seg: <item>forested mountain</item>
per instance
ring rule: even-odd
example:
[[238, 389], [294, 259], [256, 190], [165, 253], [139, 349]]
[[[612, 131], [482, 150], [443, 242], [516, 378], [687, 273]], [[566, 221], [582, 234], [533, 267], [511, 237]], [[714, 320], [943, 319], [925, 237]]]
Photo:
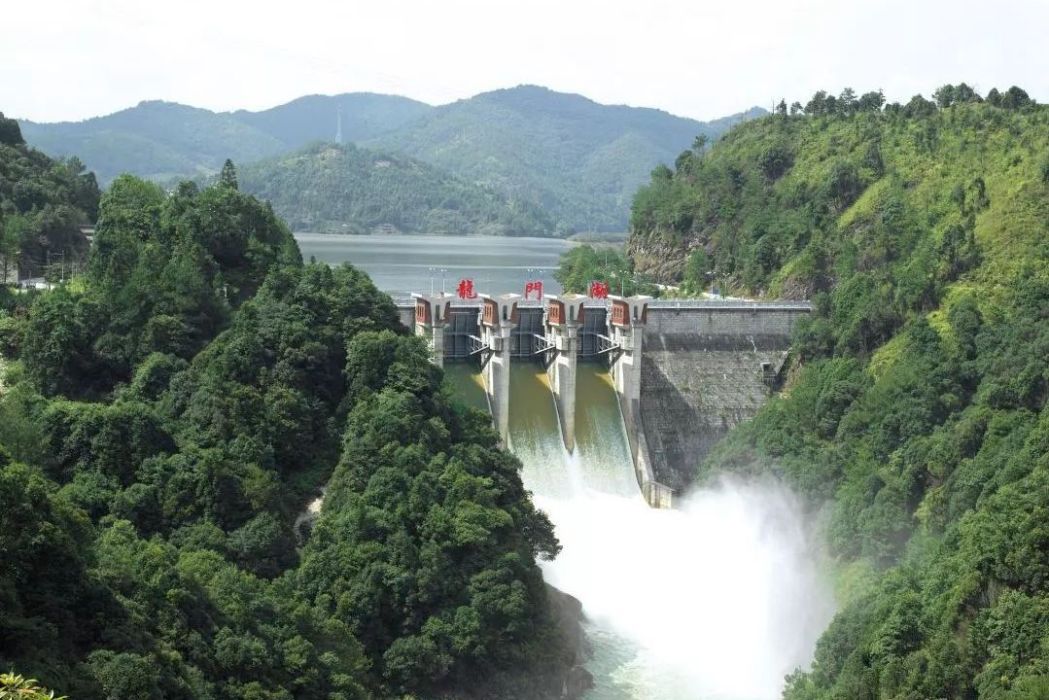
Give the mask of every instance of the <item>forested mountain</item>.
[[332, 96], [322, 95], [305, 96], [273, 108], [255, 112], [239, 110], [230, 115], [238, 120], [278, 139], [290, 149], [296, 149], [316, 141], [334, 141], [340, 120], [343, 142], [360, 142], [396, 129], [420, 117], [433, 109], [430, 105], [404, 97], [369, 93], [349, 93]]
[[[483, 94], [436, 108], [404, 97], [359, 93], [330, 96], [307, 96], [265, 111], [221, 113], [165, 102], [144, 102], [133, 108], [81, 122], [46, 124], [23, 121], [27, 142], [54, 156], [79, 155], [105, 185], [123, 171], [159, 181], [216, 174], [227, 157], [242, 165], [297, 150], [314, 141], [334, 142], [340, 113], [343, 139], [387, 153], [398, 153], [426, 162], [467, 182], [495, 191], [513, 203], [518, 215], [530, 218], [542, 210], [557, 230], [626, 230], [630, 199], [655, 165], [670, 162], [699, 136], [712, 140], [742, 120], [766, 113], [759, 109], [704, 123], [655, 110], [598, 104], [583, 97], [529, 85]], [[328, 207], [302, 210], [303, 218], [326, 220]]]
[[813, 668], [788, 680], [787, 699], [968, 698], [1027, 700], [1049, 697], [1049, 242], [1049, 107], [1035, 105], [1019, 87], [981, 97], [964, 84], [937, 89], [933, 102], [918, 96], [904, 105], [884, 105], [880, 93], [826, 95], [738, 127], [706, 153], [683, 153], [674, 169], [660, 168], [634, 201], [631, 249], [636, 268], [701, 287], [711, 279], [740, 291], [813, 298], [816, 312], [798, 331], [785, 389], [753, 421], [736, 430], [699, 469], [701, 477], [727, 470], [781, 475], [827, 515], [827, 537], [838, 566], [840, 612], [819, 643]]
[[413, 119], [429, 110], [427, 105], [402, 97], [353, 93], [335, 96], [307, 96], [273, 108], [257, 112], [241, 110], [233, 113], [219, 113], [169, 102], [147, 101], [116, 113], [79, 122], [39, 123], [22, 120], [24, 137], [30, 144], [54, 156], [78, 156], [106, 183], [125, 171], [148, 179], [168, 180], [178, 176], [195, 176], [216, 173], [227, 158], [242, 163], [293, 150], [315, 140], [335, 140], [338, 114], [341, 109], [344, 140], [358, 140], [371, 138]]
[[[230, 167], [217, 185], [201, 190], [188, 181], [169, 194], [154, 184], [126, 175], [115, 180], [101, 200], [97, 234], [85, 276], [44, 294], [12, 294], [0, 287], [0, 517], [0, 669], [13, 669], [77, 700], [334, 699], [412, 697], [558, 698], [572, 654], [553, 619], [536, 559], [558, 553], [552, 527], [523, 490], [517, 460], [501, 449], [486, 417], [453, 404], [425, 344], [401, 328], [392, 302], [355, 268], [303, 265], [294, 238], [268, 206], [238, 190]], [[328, 492], [312, 535], [295, 531], [296, 516], [325, 484]]]
[[521, 202], [514, 202], [500, 194], [454, 177], [434, 167], [408, 157], [381, 153], [352, 146], [318, 143], [299, 152], [254, 163], [240, 169], [239, 179], [242, 189], [271, 202], [276, 212], [296, 231], [363, 233], [390, 230], [409, 233], [516, 235], [549, 235], [553, 229], [551, 222], [537, 207]]
[[0, 284], [24, 276], [41, 275], [52, 262], [71, 271], [76, 261], [86, 252], [87, 242], [79, 227], [95, 222], [100, 194], [94, 174], [86, 172], [80, 160], [57, 161], [25, 145], [18, 123], [0, 113]]
[[602, 105], [578, 95], [558, 93], [542, 87], [522, 86], [483, 94], [436, 108], [404, 127], [364, 144], [389, 151], [401, 152], [433, 164], [463, 178], [504, 192], [515, 200], [531, 202], [550, 213], [562, 230], [625, 230], [632, 195], [657, 163], [670, 162], [701, 135], [713, 140], [733, 124], [764, 112], [758, 109], [706, 124], [652, 109]]

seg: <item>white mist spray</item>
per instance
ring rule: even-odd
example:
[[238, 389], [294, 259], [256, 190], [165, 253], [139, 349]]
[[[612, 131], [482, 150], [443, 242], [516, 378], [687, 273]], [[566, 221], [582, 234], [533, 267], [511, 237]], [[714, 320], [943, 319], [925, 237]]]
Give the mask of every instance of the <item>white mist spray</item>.
[[816, 640], [833, 615], [832, 597], [820, 576], [818, 540], [806, 526], [798, 501], [782, 485], [728, 480], [680, 499], [675, 510], [652, 510], [639, 495], [614, 392], [599, 372], [590, 377], [581, 365], [580, 388], [587, 402], [577, 414], [577, 448], [573, 456], [564, 451], [542, 371], [515, 368], [510, 443], [524, 464], [524, 479], [538, 506], [551, 517], [564, 550], [556, 560], [543, 566], [547, 581], [582, 601], [595, 654], [588, 667], [596, 679], [590, 700], [769, 700], [780, 696], [785, 674], [809, 664]]
[[593, 698], [764, 700], [780, 696], [785, 674], [809, 663], [815, 641], [832, 616], [831, 598], [819, 576], [816, 551], [802, 523], [797, 502], [784, 489], [770, 485], [747, 485], [725, 481], [716, 488], [696, 492], [676, 510], [652, 510], [640, 499], [595, 492], [576, 494], [571, 499], [537, 496], [537, 503], [554, 521], [564, 552], [544, 570], [550, 583], [580, 599], [592, 624], [597, 652], [592, 670], [597, 684]]

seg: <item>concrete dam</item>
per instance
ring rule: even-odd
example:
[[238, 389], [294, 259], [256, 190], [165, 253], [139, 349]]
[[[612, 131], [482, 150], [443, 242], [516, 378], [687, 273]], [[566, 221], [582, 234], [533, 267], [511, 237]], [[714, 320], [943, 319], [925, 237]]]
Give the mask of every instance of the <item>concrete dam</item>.
[[810, 310], [806, 304], [651, 300], [647, 298], [596, 299], [567, 295], [538, 302], [511, 295], [468, 301], [443, 295], [421, 296], [401, 306], [402, 322], [428, 340], [454, 391], [469, 405], [489, 411], [505, 445], [521, 462], [521, 479], [537, 508], [549, 517], [563, 550], [553, 561], [540, 562], [545, 581], [583, 603], [583, 629], [592, 652], [583, 665], [595, 683], [585, 700], [769, 700], [779, 696], [785, 675], [809, 662], [816, 638], [829, 622], [808, 535], [791, 495], [773, 486], [718, 481], [698, 489], [686, 489], [702, 456], [730, 427], [753, 416], [777, 385], [794, 323]]
[[807, 302], [758, 302], [727, 300], [657, 300], [646, 297], [611, 297], [605, 301], [572, 294], [535, 301], [514, 294], [463, 300], [451, 294], [415, 295], [412, 301], [398, 303], [402, 323], [429, 342], [437, 364], [478, 368], [476, 405], [487, 406], [503, 442], [512, 439], [511, 420], [515, 405], [544, 391], [552, 397], [548, 430], [558, 431], [568, 453], [575, 451], [580, 419], [590, 420], [586, 404], [606, 385], [618, 404], [637, 487], [651, 507], [669, 507], [690, 481], [698, 463], [732, 427], [754, 416], [778, 384], [796, 321], [812, 311]]

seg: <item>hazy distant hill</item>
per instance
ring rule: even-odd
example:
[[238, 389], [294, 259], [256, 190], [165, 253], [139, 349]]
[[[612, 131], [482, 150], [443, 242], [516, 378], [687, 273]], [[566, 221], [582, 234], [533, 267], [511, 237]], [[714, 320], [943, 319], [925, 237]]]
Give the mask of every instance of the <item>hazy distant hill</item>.
[[144, 177], [162, 180], [177, 176], [196, 176], [216, 172], [227, 157], [241, 164], [293, 150], [313, 140], [334, 140], [338, 110], [342, 109], [343, 133], [345, 140], [359, 140], [374, 137], [403, 124], [433, 108], [408, 98], [361, 93], [332, 96], [309, 96], [260, 112], [219, 113], [169, 102], [148, 101], [116, 113], [79, 122], [39, 123], [21, 120], [22, 130], [28, 143], [53, 156], [79, 156], [104, 184], [123, 172], [131, 172]]
[[707, 123], [675, 116], [659, 110], [599, 104], [579, 95], [560, 93], [536, 86], [523, 86], [486, 93], [437, 108], [401, 128], [364, 144], [386, 150], [403, 152], [441, 167], [467, 179], [505, 191], [516, 198], [531, 201], [549, 211], [563, 228], [611, 230], [625, 230], [633, 194], [647, 179], [653, 167], [662, 162], [670, 163], [702, 133], [714, 138], [739, 121], [765, 112], [756, 108], [742, 114]]
[[357, 142], [373, 138], [402, 126], [434, 109], [431, 105], [403, 97], [370, 93], [349, 93], [334, 96], [318, 95], [305, 96], [274, 108], [256, 112], [241, 110], [232, 113], [233, 117], [278, 139], [291, 148], [298, 148], [315, 141], [333, 141], [336, 133], [337, 118], [341, 109], [342, 135], [344, 142]]
[[21, 120], [23, 136], [29, 144], [53, 156], [78, 156], [105, 184], [121, 172], [131, 172], [147, 178], [161, 179], [177, 175], [196, 175], [216, 171], [227, 157], [239, 161], [255, 160], [286, 150], [286, 146], [279, 140], [228, 115], [169, 102], [149, 101], [112, 114], [83, 121], [44, 124]]
[[483, 233], [494, 235], [549, 235], [554, 228], [543, 212], [527, 204], [513, 203], [501, 194], [454, 177], [432, 166], [406, 156], [385, 154], [349, 145], [316, 143], [299, 152], [270, 159], [239, 168], [238, 175], [241, 190], [269, 200], [278, 214], [295, 230], [324, 232], [371, 233], [380, 230], [450, 234]]

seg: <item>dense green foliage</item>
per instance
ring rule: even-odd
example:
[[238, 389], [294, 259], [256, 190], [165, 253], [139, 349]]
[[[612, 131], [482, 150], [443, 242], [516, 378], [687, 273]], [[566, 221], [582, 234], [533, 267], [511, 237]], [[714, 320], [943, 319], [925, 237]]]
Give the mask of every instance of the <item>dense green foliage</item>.
[[365, 150], [351, 145], [316, 144], [296, 153], [252, 164], [239, 170], [244, 190], [271, 202], [276, 210], [296, 231], [363, 233], [382, 231], [448, 234], [549, 235], [554, 227], [542, 212], [521, 202], [509, 201], [492, 191], [458, 179], [427, 164], [405, 157]]
[[486, 93], [437, 108], [402, 128], [364, 144], [388, 151], [402, 152], [442, 168], [472, 182], [482, 183], [549, 212], [562, 231], [625, 231], [631, 196], [657, 162], [668, 162], [700, 133], [715, 138], [736, 123], [763, 112], [759, 109], [707, 123], [676, 117], [658, 110], [601, 105], [578, 95], [559, 93], [532, 85]]
[[1033, 105], [1019, 88], [980, 97], [964, 85], [940, 88], [934, 103], [917, 96], [905, 105], [883, 105], [879, 94], [818, 95], [805, 106], [741, 126], [705, 154], [683, 154], [673, 172], [660, 172], [638, 196], [633, 213], [635, 262], [643, 266], [655, 250], [672, 251], [682, 270], [687, 250], [702, 250], [713, 270], [740, 290], [813, 297], [817, 310], [797, 331], [794, 368], [785, 392], [723, 443], [701, 468], [701, 475], [723, 470], [777, 472], [817, 505], [828, 503], [828, 541], [840, 565], [842, 609], [819, 643], [813, 669], [791, 677], [786, 694], [792, 700], [892, 698], [1044, 698], [1049, 683], [1049, 364], [1049, 108]]
[[566, 293], [589, 294], [591, 282], [602, 282], [608, 284], [610, 294], [627, 295], [643, 294], [653, 296], [659, 296], [659, 288], [633, 272], [630, 260], [622, 253], [618, 247], [604, 246], [596, 248], [589, 245], [581, 245], [572, 248], [561, 256], [559, 266], [554, 275]]
[[[293, 698], [456, 697], [460, 688], [510, 687], [486, 697], [557, 697], [556, 674], [570, 662], [550, 615], [536, 558], [557, 553], [550, 522], [534, 509], [520, 482], [518, 462], [497, 447], [497, 437], [483, 417], [452, 404], [422, 342], [403, 333], [393, 303], [353, 267], [304, 266], [286, 226], [263, 204], [237, 190], [232, 167], [221, 183], [201, 191], [187, 182], [169, 196], [148, 182], [122, 175], [106, 193], [87, 274], [80, 282], [34, 296], [27, 317], [13, 316], [7, 368], [0, 394], [0, 668], [16, 668], [76, 698], [284, 700]], [[325, 483], [330, 483], [314, 537], [296, 528], [296, 516]], [[0, 300], [7, 308], [24, 310], [27, 296]]]
[[17, 122], [5, 118], [0, 112], [0, 286], [8, 279], [14, 281], [20, 269], [25, 276], [43, 275], [49, 263], [63, 261], [68, 271], [83, 256], [87, 243], [80, 231], [80, 226], [93, 222], [97, 214], [99, 190], [93, 174], [86, 172], [81, 162], [75, 158], [64, 161], [56, 161], [25, 145]]

